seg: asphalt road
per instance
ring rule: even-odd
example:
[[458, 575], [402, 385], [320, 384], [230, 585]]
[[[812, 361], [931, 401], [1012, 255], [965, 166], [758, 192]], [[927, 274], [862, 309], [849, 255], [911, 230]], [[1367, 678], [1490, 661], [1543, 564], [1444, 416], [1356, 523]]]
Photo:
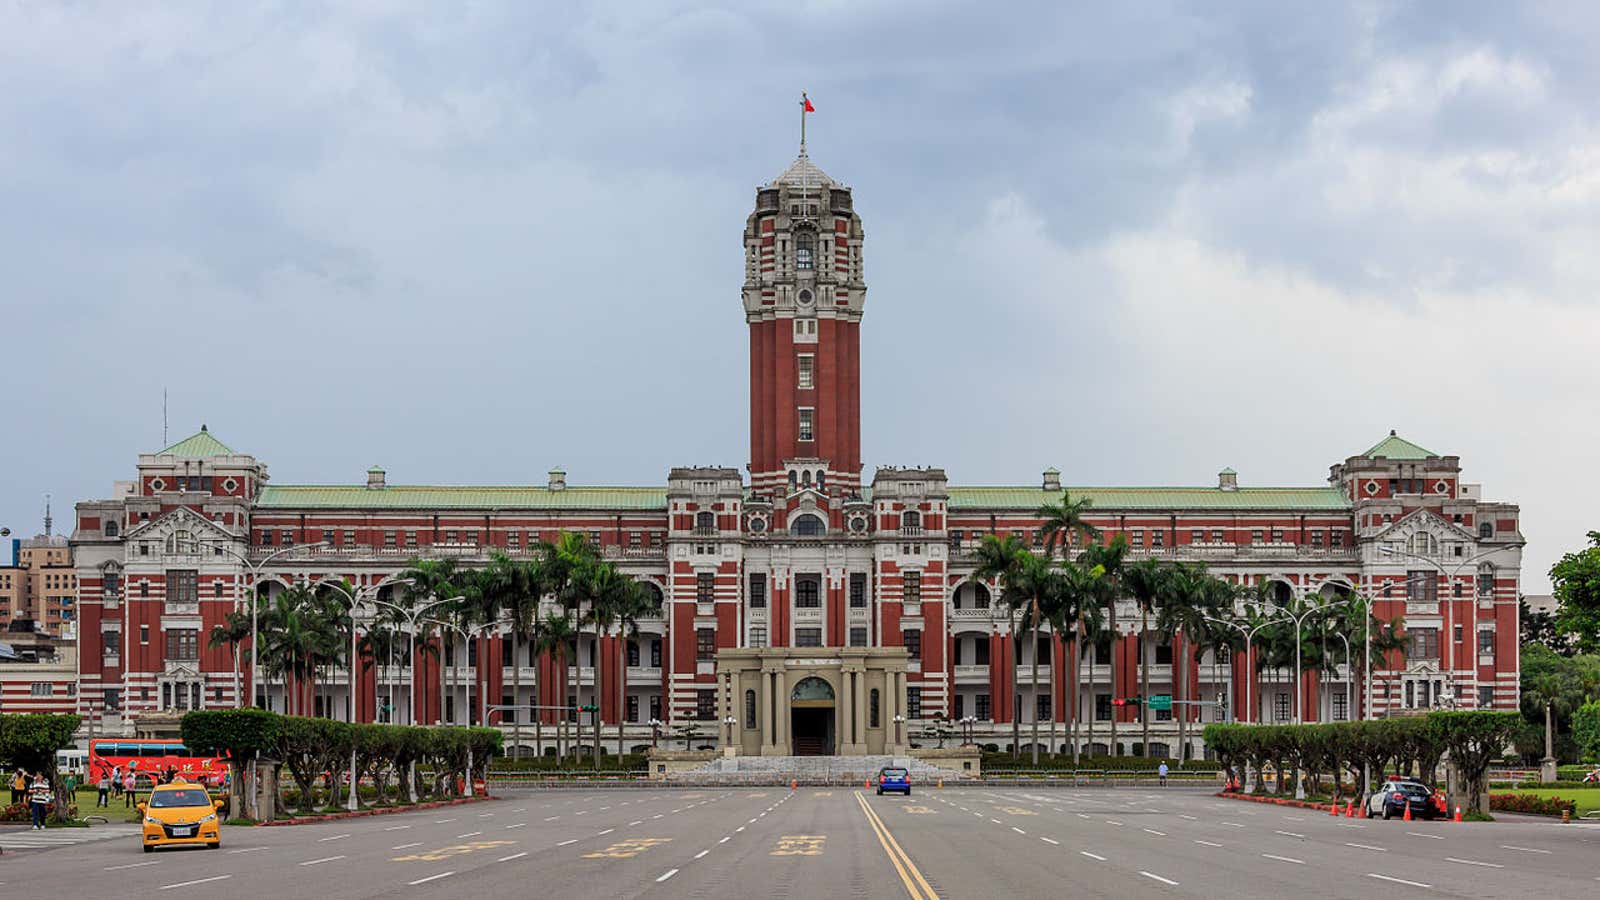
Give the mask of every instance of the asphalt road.
[[224, 828], [224, 848], [143, 854], [131, 836], [0, 855], [0, 891], [10, 897], [93, 896], [462, 897], [663, 897], [784, 896], [813, 898], [1129, 896], [1346, 897], [1367, 896], [1600, 897], [1600, 827], [1523, 820], [1475, 824], [1350, 820], [1289, 808], [1221, 800], [1189, 788], [993, 789], [927, 787], [906, 798], [849, 789], [649, 789], [526, 791], [481, 804], [283, 828]]

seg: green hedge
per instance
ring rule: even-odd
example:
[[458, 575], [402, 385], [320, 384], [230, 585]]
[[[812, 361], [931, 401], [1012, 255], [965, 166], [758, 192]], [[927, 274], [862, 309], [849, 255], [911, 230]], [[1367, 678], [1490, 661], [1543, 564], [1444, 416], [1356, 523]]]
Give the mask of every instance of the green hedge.
[[[595, 771], [595, 760], [590, 755], [570, 755], [559, 759], [553, 756], [514, 759], [509, 757], [498, 757], [491, 761], [489, 771], [495, 774], [503, 774], [571, 771], [577, 774]], [[627, 754], [619, 757], [614, 754], [602, 753], [599, 760], [599, 769], [606, 771], [648, 771], [648, 758], [643, 754]]]
[[1016, 758], [1008, 753], [985, 752], [982, 756], [982, 767], [985, 772], [1061, 770], [1103, 771], [1154, 771], [1162, 761], [1168, 762], [1170, 772], [1216, 772], [1220, 770], [1219, 762], [1206, 760], [1189, 760], [1179, 767], [1174, 759], [1153, 759], [1136, 756], [1082, 756], [1076, 764], [1070, 754], [1041, 755], [1038, 764], [1033, 763], [1028, 753]]
[[[470, 756], [472, 773], [478, 778], [500, 746], [502, 737], [499, 729], [355, 724], [316, 718], [285, 716], [259, 709], [192, 711], [182, 720], [182, 733], [186, 746], [205, 752], [227, 753], [234, 762], [259, 754], [283, 762], [296, 787], [284, 796], [302, 811], [310, 811], [319, 799], [335, 804], [349, 789], [339, 781], [348, 771], [353, 749], [359, 776], [374, 785], [376, 803], [387, 803], [385, 791], [390, 779], [402, 781], [412, 762], [424, 759], [432, 761], [437, 774], [433, 788], [435, 796], [455, 795], [455, 782], [465, 777]], [[242, 789], [242, 772], [234, 771], [235, 795]], [[404, 795], [414, 796], [418, 785], [410, 785]], [[331, 773], [332, 788], [326, 787]]]
[[1416, 773], [1425, 783], [1434, 786], [1440, 759], [1447, 751], [1461, 773], [1468, 795], [1468, 807], [1478, 808], [1485, 793], [1489, 763], [1500, 757], [1522, 722], [1518, 714], [1487, 711], [1439, 711], [1416, 717], [1299, 725], [1208, 724], [1203, 731], [1204, 740], [1230, 773], [1238, 773], [1247, 766], [1257, 771], [1257, 787], [1263, 787], [1261, 771], [1269, 765], [1278, 772], [1277, 790], [1289, 790], [1291, 773], [1300, 769], [1310, 774], [1312, 792], [1323, 774], [1356, 771], [1369, 766], [1374, 779], [1381, 780], [1391, 764], [1396, 772]]
[[1490, 794], [1490, 805], [1492, 810], [1497, 811], [1544, 815], [1559, 816], [1564, 812], [1575, 812], [1576, 801], [1562, 799], [1558, 797], [1541, 797], [1530, 795], [1514, 793], [1510, 794]]

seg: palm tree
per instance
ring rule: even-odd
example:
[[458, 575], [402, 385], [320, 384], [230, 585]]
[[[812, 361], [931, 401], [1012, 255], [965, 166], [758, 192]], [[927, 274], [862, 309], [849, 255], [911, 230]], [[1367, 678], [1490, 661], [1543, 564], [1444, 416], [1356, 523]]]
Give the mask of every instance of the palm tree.
[[[573, 589], [576, 573], [599, 557], [596, 549], [582, 533], [562, 532], [554, 543], [541, 544], [540, 557], [545, 589], [562, 608], [562, 616], [568, 623], [568, 641], [575, 645], [578, 634], [578, 609], [581, 599]], [[566, 717], [566, 664], [558, 666], [558, 679], [556, 689], [563, 710], [558, 721], [558, 745], [565, 731]], [[564, 661], [567, 645], [563, 644], [561, 650]], [[572, 655], [573, 665], [578, 662], [575, 650]]]
[[1092, 505], [1092, 499], [1086, 498], [1076, 501], [1072, 500], [1069, 492], [1064, 492], [1059, 503], [1042, 505], [1037, 514], [1042, 520], [1039, 531], [1045, 545], [1047, 557], [1053, 557], [1058, 543], [1064, 546], [1072, 543], [1073, 535], [1080, 535], [1087, 541], [1097, 536], [1100, 531], [1084, 519], [1084, 515]]
[[624, 728], [626, 712], [628, 664], [627, 649], [629, 642], [636, 642], [639, 636], [639, 620], [661, 616], [661, 607], [657, 592], [639, 581], [630, 581], [628, 590], [619, 595], [615, 613], [619, 633], [623, 642], [619, 668], [618, 742], [619, 756], [623, 754]]
[[[559, 671], [565, 672], [567, 650], [575, 635], [574, 629], [566, 616], [552, 613], [534, 624], [532, 638], [535, 654], [539, 656], [549, 655], [555, 658]], [[562, 714], [557, 720], [557, 741], [558, 757], [564, 755], [563, 739], [566, 718], [564, 709]], [[536, 734], [536, 742], [542, 741], [542, 721]]]
[[[983, 536], [975, 551], [975, 565], [973, 577], [980, 580], [987, 579], [996, 581], [1001, 589], [999, 601], [1007, 607], [1010, 624], [1010, 639], [1015, 647], [1016, 615], [1020, 604], [1024, 599], [1009, 587], [1011, 579], [1021, 567], [1023, 558], [1031, 555], [1021, 541], [1012, 535], [1000, 536], [990, 534]], [[1013, 734], [1012, 751], [1014, 759], [1020, 757], [1020, 724], [1019, 719], [1020, 695], [1014, 689], [1008, 699], [1012, 706]], [[1014, 681], [1014, 664], [1006, 674]]]
[[[1212, 682], [1214, 686], [1220, 684], [1219, 667], [1220, 656], [1225, 649], [1230, 655], [1242, 647], [1242, 638], [1236, 629], [1206, 618], [1203, 622], [1203, 630], [1196, 635], [1197, 647], [1203, 651], [1210, 651], [1212, 656]], [[1210, 615], [1218, 619], [1229, 620], [1235, 615], [1235, 605], [1240, 593], [1237, 584], [1221, 578], [1211, 578], [1207, 583], [1208, 598], [1206, 605]]]
[[[1040, 647], [1040, 625], [1045, 613], [1043, 607], [1060, 594], [1060, 589], [1048, 560], [1023, 549], [1018, 556], [1018, 564], [1007, 580], [1006, 598], [1026, 599], [1030, 623], [1031, 637], [1030, 707], [1032, 711], [1031, 757], [1033, 765], [1037, 766], [1039, 761], [1038, 678]], [[1008, 606], [1013, 606], [1014, 600], [1006, 599]]]
[[[1189, 669], [1193, 648], [1207, 631], [1207, 616], [1213, 614], [1217, 592], [1213, 586], [1217, 581], [1208, 574], [1203, 564], [1182, 562], [1170, 570], [1167, 597], [1158, 614], [1157, 628], [1178, 655], [1177, 663], [1178, 673], [1173, 682], [1178, 701], [1188, 701]], [[1180, 766], [1187, 758], [1187, 725], [1189, 706], [1188, 702], [1178, 702], [1177, 711], [1179, 734], [1177, 757]]]
[[[588, 607], [584, 622], [593, 626], [596, 634], [594, 702], [594, 768], [599, 769], [602, 719], [601, 712], [601, 699], [604, 693], [603, 676], [604, 667], [599, 657], [601, 644], [617, 624], [620, 609], [629, 602], [628, 595], [638, 589], [636, 582], [621, 574], [611, 562], [592, 561], [579, 569], [573, 585]], [[621, 718], [619, 710], [619, 728]]]
[[[1108, 631], [1110, 638], [1110, 689], [1113, 697], [1117, 696], [1119, 689], [1115, 650], [1119, 635], [1116, 619], [1116, 604], [1125, 594], [1126, 589], [1122, 581], [1128, 547], [1124, 535], [1118, 534], [1107, 544], [1089, 545], [1079, 557], [1079, 563], [1099, 573], [1094, 583], [1095, 604], [1107, 610], [1104, 630], [1096, 629], [1095, 640]], [[1114, 711], [1111, 720], [1111, 755], [1117, 755], [1117, 720]], [[1090, 739], [1092, 743], [1092, 723]]]
[[1061, 636], [1070, 658], [1061, 662], [1070, 662], [1069, 687], [1066, 700], [1067, 706], [1069, 737], [1073, 750], [1074, 766], [1080, 761], [1080, 751], [1078, 739], [1080, 669], [1082, 657], [1082, 646], [1086, 629], [1086, 616], [1099, 614], [1099, 607], [1094, 603], [1095, 593], [1093, 581], [1099, 577], [1096, 572], [1065, 560], [1053, 584], [1050, 620], [1053, 632]]
[[[209, 634], [208, 647], [213, 648], [226, 644], [230, 647], [233, 659], [235, 672], [240, 671], [241, 661], [241, 644], [247, 641], [252, 633], [251, 620], [248, 610], [233, 610], [226, 614], [222, 623], [213, 626]], [[243, 707], [243, 698], [236, 696], [236, 703]]]
[[[304, 714], [303, 685], [310, 679], [320, 639], [313, 613], [314, 596], [311, 587], [298, 583], [278, 593], [258, 620], [258, 639], [261, 643], [261, 662], [269, 677], [282, 677], [286, 691], [286, 711], [293, 715]], [[293, 694], [288, 693], [291, 682], [295, 685]]]
[[1139, 642], [1139, 658], [1141, 693], [1140, 713], [1144, 754], [1147, 758], [1151, 756], [1150, 742], [1148, 637], [1151, 614], [1156, 611], [1162, 599], [1169, 591], [1170, 567], [1158, 559], [1147, 558], [1129, 567], [1124, 574], [1124, 581], [1140, 613], [1141, 623]]
[[[544, 575], [541, 556], [530, 560], [512, 564], [512, 590], [505, 596], [504, 607], [509, 623], [513, 662], [513, 696], [515, 704], [520, 705], [521, 698], [523, 649], [531, 635], [541, 597], [544, 593]], [[520, 758], [522, 747], [520, 741], [522, 719], [513, 715], [513, 758]]]
[[[410, 582], [403, 605], [412, 608], [418, 605], [418, 598], [425, 602], [433, 602], [462, 595], [463, 574], [457, 570], [456, 562], [452, 557], [438, 560], [413, 559], [399, 577]], [[444, 669], [446, 635], [442, 628], [439, 633], [439, 645], [435, 651], [439, 669], [440, 701], [438, 721], [443, 722], [446, 684]], [[412, 714], [406, 718], [413, 723], [417, 721], [416, 713], [419, 698], [414, 695], [415, 677], [412, 678], [413, 691], [409, 692]], [[416, 659], [407, 659], [406, 664], [415, 673]], [[448, 617], [449, 611], [445, 610], [440, 616]]]

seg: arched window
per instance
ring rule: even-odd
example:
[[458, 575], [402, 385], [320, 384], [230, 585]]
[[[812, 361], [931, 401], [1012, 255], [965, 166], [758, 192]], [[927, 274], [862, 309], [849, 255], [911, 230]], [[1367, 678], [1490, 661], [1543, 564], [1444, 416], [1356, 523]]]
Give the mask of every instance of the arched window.
[[1485, 539], [1494, 537], [1494, 524], [1490, 521], [1481, 521], [1478, 525], [1478, 536]]
[[798, 489], [798, 473], [792, 469], [788, 474], [789, 488], [791, 492], [792, 492]]
[[756, 713], [757, 707], [756, 692], [753, 690], [746, 690], [744, 698], [744, 717], [745, 721], [744, 726], [747, 730], [756, 728]]
[[874, 728], [880, 727], [880, 691], [874, 687], [869, 694], [869, 727]]
[[907, 511], [902, 513], [901, 522], [902, 528], [919, 528], [921, 525], [920, 513], [916, 511]]
[[1273, 581], [1272, 597], [1274, 604], [1281, 607], [1291, 605], [1293, 598], [1293, 589], [1291, 585], [1283, 581]]
[[990, 593], [987, 587], [980, 583], [975, 583], [973, 594], [973, 607], [977, 609], [986, 609], [990, 607]]
[[801, 482], [804, 486], [809, 488], [812, 484], [812, 473], [808, 470], [803, 473]]
[[795, 266], [797, 270], [810, 270], [814, 268], [814, 257], [816, 238], [814, 233], [809, 230], [804, 229], [796, 232], [795, 237]]
[[820, 517], [810, 514], [803, 514], [795, 518], [790, 524], [790, 533], [794, 536], [810, 537], [823, 536], [826, 531], [826, 525]]
[[825, 471], [819, 470], [816, 474], [816, 486], [819, 491], [825, 490]]
[[696, 513], [695, 525], [696, 530], [708, 532], [715, 529], [715, 518], [712, 512], [703, 512]]
[[119, 532], [118, 523], [114, 520], [106, 520], [104, 528], [105, 537], [117, 537]]

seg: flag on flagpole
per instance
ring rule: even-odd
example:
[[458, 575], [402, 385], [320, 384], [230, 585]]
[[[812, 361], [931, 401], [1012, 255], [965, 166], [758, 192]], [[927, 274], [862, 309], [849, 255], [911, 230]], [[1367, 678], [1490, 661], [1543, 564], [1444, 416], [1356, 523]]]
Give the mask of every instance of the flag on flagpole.
[[803, 108], [805, 112], [815, 112], [815, 108], [809, 99], [803, 93]]

